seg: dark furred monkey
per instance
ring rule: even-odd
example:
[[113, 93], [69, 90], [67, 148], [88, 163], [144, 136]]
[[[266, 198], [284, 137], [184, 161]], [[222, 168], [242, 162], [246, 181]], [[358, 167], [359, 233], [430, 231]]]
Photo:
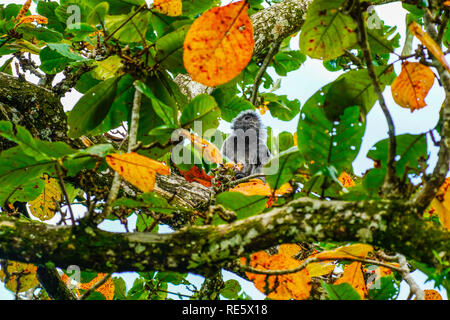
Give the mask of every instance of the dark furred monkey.
[[229, 159], [234, 162], [243, 164], [243, 169], [235, 174], [237, 179], [260, 173], [261, 173], [264, 166], [269, 160], [271, 155], [265, 142], [266, 138], [266, 132], [259, 116], [255, 111], [242, 111], [233, 121], [231, 127], [233, 131], [231, 135], [224, 142], [221, 152]]

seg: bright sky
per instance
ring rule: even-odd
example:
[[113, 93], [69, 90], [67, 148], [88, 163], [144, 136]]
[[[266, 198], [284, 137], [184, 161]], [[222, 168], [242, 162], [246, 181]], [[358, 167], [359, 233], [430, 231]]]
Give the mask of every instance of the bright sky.
[[[391, 95], [389, 86], [385, 91], [384, 95], [388, 107], [394, 120], [397, 134], [411, 133], [415, 134], [426, 132], [435, 127], [438, 120], [440, 108], [444, 99], [443, 91], [436, 82], [426, 100], [428, 106], [413, 113], [396, 105]], [[299, 70], [289, 73], [287, 77], [281, 79], [281, 88], [275, 93], [285, 94], [292, 99], [299, 99], [303, 105], [317, 90], [336, 79], [341, 73], [327, 71], [319, 60], [309, 59]], [[378, 141], [387, 138], [387, 125], [381, 109], [377, 103], [367, 115], [367, 126], [360, 153], [353, 163], [355, 174], [361, 174], [373, 166], [373, 162], [365, 156], [369, 149]], [[406, 29], [405, 20], [406, 12], [398, 2], [377, 7], [376, 12], [387, 25], [396, 26], [402, 37], [399, 43], [403, 44]], [[272, 117], [268, 113], [261, 118], [265, 125], [273, 128], [276, 134], [283, 131], [295, 132], [297, 128], [298, 116], [289, 122], [280, 121]], [[254, 288], [253, 284], [238, 277], [228, 272], [224, 272], [224, 280], [236, 279], [240, 282], [246, 293], [254, 299], [264, 299], [264, 295]], [[66, 111], [74, 106], [81, 96], [78, 92], [71, 92], [61, 99]], [[425, 282], [427, 276], [416, 270], [413, 274], [415, 279], [422, 289], [433, 289], [433, 282]], [[115, 222], [106, 221], [101, 225], [101, 229], [117, 232], [123, 232], [123, 226]], [[126, 280], [128, 290], [132, 285], [133, 281], [137, 277], [135, 273], [123, 273], [119, 275]], [[0, 299], [13, 299], [13, 295], [0, 284]], [[406, 299], [410, 288], [403, 282], [401, 286], [400, 299]], [[192, 275], [188, 279], [199, 288], [203, 278]], [[169, 291], [190, 294], [181, 287], [169, 286]], [[222, 122], [218, 128], [225, 132], [230, 132], [229, 123]], [[431, 157], [431, 162], [435, 164], [437, 149], [433, 148], [429, 150]], [[136, 219], [133, 215], [129, 220], [129, 227], [131, 231], [135, 228]], [[298, 36], [292, 39], [291, 44], [294, 49], [298, 49]], [[19, 0], [2, 0], [2, 4], [17, 3], [24, 3]], [[275, 81], [278, 77], [272, 69], [268, 70]], [[400, 63], [396, 63], [395, 67], [396, 73], [400, 73]], [[439, 290], [445, 300], [447, 297], [445, 290]], [[171, 232], [169, 228], [163, 227], [160, 232]], [[83, 214], [80, 206], [76, 212], [77, 216]], [[7, 59], [0, 58], [0, 65]], [[172, 295], [170, 297], [176, 300], [177, 296]], [[52, 223], [57, 221], [48, 221]]]

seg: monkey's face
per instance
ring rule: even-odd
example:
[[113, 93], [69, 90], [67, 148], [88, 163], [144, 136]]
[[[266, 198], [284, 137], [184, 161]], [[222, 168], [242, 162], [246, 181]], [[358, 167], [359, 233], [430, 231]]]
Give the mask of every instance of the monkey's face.
[[257, 130], [260, 129], [261, 125], [260, 120], [257, 114], [252, 112], [248, 112], [243, 114], [235, 120], [233, 129], [236, 130], [240, 129], [245, 131], [251, 129]]

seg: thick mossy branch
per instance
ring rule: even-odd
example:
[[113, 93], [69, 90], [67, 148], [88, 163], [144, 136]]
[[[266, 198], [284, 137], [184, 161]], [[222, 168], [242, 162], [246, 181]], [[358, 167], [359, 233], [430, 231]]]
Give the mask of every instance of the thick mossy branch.
[[450, 233], [431, 224], [425, 223], [419, 218], [415, 209], [398, 201], [366, 201], [354, 202], [313, 200], [308, 198], [300, 198], [283, 207], [276, 208], [267, 213], [252, 217], [229, 224], [216, 226], [198, 226], [186, 227], [176, 232], [169, 234], [137, 233], [113, 233], [87, 227], [56, 227], [0, 215], [0, 256], [5, 259], [41, 264], [51, 261], [57, 266], [64, 268], [70, 265], [78, 265], [81, 269], [102, 272], [169, 270], [204, 274], [237, 258], [245, 253], [266, 249], [278, 243], [323, 241], [352, 242], [368, 243], [395, 252], [401, 252], [412, 259], [439, 267], [438, 256], [441, 261], [450, 262]]

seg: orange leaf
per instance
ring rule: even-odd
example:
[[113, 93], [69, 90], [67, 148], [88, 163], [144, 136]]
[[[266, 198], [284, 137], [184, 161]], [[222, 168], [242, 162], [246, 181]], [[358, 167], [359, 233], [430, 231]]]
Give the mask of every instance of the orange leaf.
[[314, 256], [321, 260], [333, 260], [349, 258], [365, 258], [369, 252], [373, 251], [373, 247], [371, 245], [361, 244], [355, 244], [351, 245], [340, 247], [333, 250], [321, 252]]
[[293, 257], [299, 253], [302, 249], [299, 245], [295, 244], [281, 244], [278, 250], [279, 255], [280, 254], [283, 254], [289, 257]]
[[[99, 292], [104, 295], [106, 300], [113, 300], [115, 288], [113, 280], [110, 276], [109, 278], [105, 283], [95, 290], [95, 291]], [[98, 273], [94, 279], [87, 283], [76, 283], [76, 289], [77, 287], [76, 293], [78, 297], [82, 296], [78, 289], [89, 290], [93, 286], [104, 278], [107, 275], [103, 273]], [[61, 275], [61, 279], [66, 285], [70, 285], [72, 280], [64, 273]]]
[[181, 135], [190, 140], [193, 145], [195, 149], [201, 153], [203, 158], [213, 163], [222, 163], [223, 158], [219, 149], [215, 145], [208, 141], [192, 133], [189, 133], [187, 130], [183, 129], [180, 132]]
[[443, 300], [442, 297], [438, 291], [431, 289], [429, 290], [424, 290], [425, 296], [425, 300]]
[[190, 170], [186, 171], [179, 170], [180, 172], [188, 182], [192, 182], [195, 181], [201, 184], [206, 187], [211, 187], [212, 185], [211, 181], [213, 177], [206, 174], [204, 170], [202, 168], [201, 172], [198, 167], [194, 165]]
[[350, 284], [360, 295], [362, 300], [367, 292], [366, 284], [365, 283], [364, 276], [361, 269], [361, 262], [354, 262], [349, 265], [346, 265], [344, 269], [344, 273], [342, 277], [336, 280], [334, 284], [340, 284], [346, 282]]
[[259, 179], [252, 179], [248, 182], [242, 183], [231, 189], [228, 191], [235, 192], [239, 192], [245, 195], [259, 195], [271, 197], [272, 193], [271, 189], [268, 184], [265, 183]]
[[342, 172], [338, 178], [338, 179], [342, 184], [345, 188], [347, 188], [352, 187], [356, 185], [352, 178], [344, 171], [345, 172]]
[[[248, 279], [254, 282], [256, 288], [263, 293], [266, 294], [268, 298], [278, 300], [285, 300], [290, 299], [303, 300], [309, 298], [311, 287], [311, 279], [306, 268], [296, 273], [277, 276], [269, 276], [262, 274], [255, 274], [246, 272]], [[265, 270], [285, 270], [292, 269], [300, 265], [302, 261], [297, 260], [283, 254], [268, 255], [264, 250], [251, 255], [250, 265], [256, 269]], [[245, 258], [241, 259], [241, 263], [245, 263]]]
[[440, 47], [427, 33], [423, 31], [421, 26], [414, 21], [409, 25], [409, 31], [410, 29], [411, 33], [415, 35], [428, 50], [438, 59], [442, 66], [444, 66], [450, 73], [450, 67], [447, 62], [445, 58], [445, 56]]
[[251, 59], [254, 45], [253, 32], [253, 27], [247, 11], [248, 9], [248, 4], [242, 0], [222, 7], [216, 7], [207, 11], [194, 21], [187, 34], [184, 43], [184, 51], [183, 56], [184, 66], [194, 80], [208, 86], [215, 86], [226, 83], [236, 77], [247, 65]]
[[168, 166], [162, 163], [138, 154], [134, 152], [123, 154], [114, 154], [106, 156], [106, 161], [110, 167], [120, 175], [127, 181], [135, 186], [144, 192], [148, 192], [154, 189], [156, 174], [168, 175], [170, 174], [170, 170]]
[[40, 24], [48, 24], [48, 20], [46, 17], [38, 15], [32, 15], [24, 17], [23, 17], [19, 19], [19, 22], [15, 25], [17, 26], [21, 24], [28, 23], [35, 21]]
[[391, 86], [392, 95], [396, 103], [403, 108], [410, 108], [412, 113], [415, 110], [423, 108], [427, 105], [424, 100], [434, 83], [434, 74], [430, 68], [419, 63], [406, 61], [402, 65], [402, 71], [398, 77], [394, 81]]
[[25, 4], [23, 5], [15, 19], [16, 21], [21, 19], [28, 11], [31, 5], [32, 1], [33, 0], [26, 0]]
[[450, 178], [447, 178], [444, 183], [440, 188], [438, 193], [431, 203], [432, 210], [436, 212], [442, 225], [446, 228], [450, 230]]
[[182, 14], [182, 1], [180, 0], [154, 0], [153, 4], [153, 8], [157, 11], [163, 14], [170, 16], [178, 16]]
[[442, 4], [445, 6], [446, 6], [450, 7], [450, 1], [446, 1]]

